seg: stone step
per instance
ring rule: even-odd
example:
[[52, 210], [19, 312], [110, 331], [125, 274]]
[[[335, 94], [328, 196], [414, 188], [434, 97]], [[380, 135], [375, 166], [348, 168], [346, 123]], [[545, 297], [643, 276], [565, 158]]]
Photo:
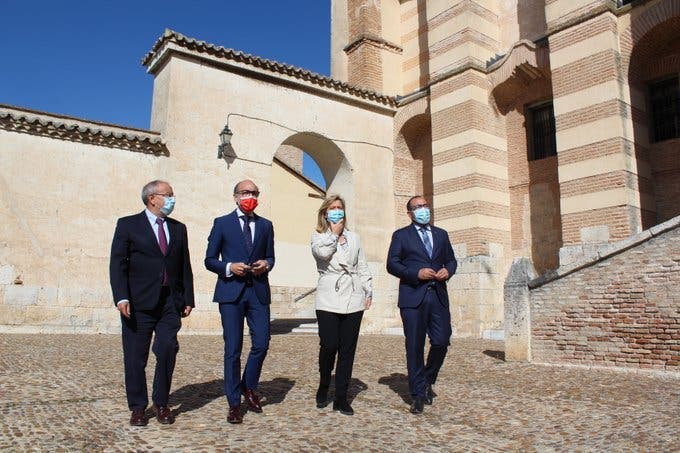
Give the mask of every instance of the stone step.
[[303, 323], [305, 324], [301, 324], [297, 327], [292, 329], [293, 334], [294, 333], [312, 333], [317, 334], [318, 332], [318, 324], [316, 323]]

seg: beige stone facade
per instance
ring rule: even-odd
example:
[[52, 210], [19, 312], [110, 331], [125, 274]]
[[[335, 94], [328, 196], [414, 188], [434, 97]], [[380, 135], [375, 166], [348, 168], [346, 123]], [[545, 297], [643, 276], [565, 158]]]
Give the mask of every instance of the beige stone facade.
[[[115, 218], [141, 208], [137, 193], [144, 182], [158, 177], [170, 180], [179, 198], [176, 217], [188, 224], [198, 297], [197, 312], [187, 321], [187, 332], [218, 331], [220, 322], [210, 301], [213, 277], [203, 270], [202, 255], [212, 218], [231, 209], [231, 188], [238, 179], [253, 178], [263, 191], [260, 212], [274, 220], [279, 264], [271, 275], [282, 316], [297, 316], [309, 309], [309, 297], [291, 302], [312, 287], [315, 279], [306, 237], [313, 228], [313, 214], [323, 190], [301, 180], [295, 162], [302, 150], [317, 160], [331, 191], [347, 198], [350, 224], [361, 235], [376, 279], [375, 303], [365, 320], [365, 332], [386, 332], [399, 327], [394, 279], [385, 273], [384, 262], [391, 231], [407, 222], [404, 205], [409, 196], [420, 192], [434, 205], [434, 221], [449, 232], [461, 265], [450, 283], [454, 329], [457, 336], [499, 338], [503, 331], [503, 285], [513, 259], [526, 256], [540, 275], [680, 214], [680, 137], [656, 139], [651, 94], [658, 81], [677, 80], [680, 73], [680, 0], [622, 1], [600, 0], [332, 0], [331, 61], [332, 79], [166, 31], [143, 61], [154, 80], [151, 132], [134, 130], [7, 107], [0, 109], [0, 208], [7, 219], [0, 231], [0, 306], [3, 330], [112, 331], [118, 323], [109, 303], [106, 261]], [[223, 161], [214, 159], [218, 136], [227, 121], [235, 135]], [[46, 207], [33, 192], [36, 184], [45, 184], [57, 197]], [[96, 194], [104, 187], [106, 202]]]

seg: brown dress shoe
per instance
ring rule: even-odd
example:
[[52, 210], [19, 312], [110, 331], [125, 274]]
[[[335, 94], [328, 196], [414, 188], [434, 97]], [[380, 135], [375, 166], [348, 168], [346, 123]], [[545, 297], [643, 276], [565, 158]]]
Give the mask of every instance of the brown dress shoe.
[[130, 425], [133, 426], [145, 426], [149, 423], [145, 415], [145, 410], [133, 410], [131, 416], [130, 421]]
[[235, 406], [231, 406], [229, 407], [229, 411], [227, 419], [228, 422], [232, 424], [238, 424], [242, 423], [243, 420], [241, 412], [241, 408], [240, 404]]
[[157, 406], [153, 405], [153, 410], [159, 423], [164, 424], [170, 424], [174, 423], [175, 419], [170, 408], [167, 406]]
[[243, 393], [249, 409], [257, 413], [263, 413], [262, 407], [260, 403], [259, 398], [253, 390], [249, 389], [244, 389]]

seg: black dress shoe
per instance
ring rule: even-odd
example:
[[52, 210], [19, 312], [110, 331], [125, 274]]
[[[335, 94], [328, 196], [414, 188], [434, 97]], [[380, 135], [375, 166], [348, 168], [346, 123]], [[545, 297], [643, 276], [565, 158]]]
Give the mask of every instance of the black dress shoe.
[[409, 411], [413, 414], [420, 414], [423, 412], [424, 408], [424, 398], [420, 397], [415, 397], [410, 407]]
[[341, 414], [346, 415], [350, 415], [348, 416], [354, 415], [354, 412], [347, 400], [336, 400], [333, 404], [333, 410], [335, 411], [339, 411]]
[[158, 406], [154, 405], [152, 409], [159, 423], [164, 424], [171, 424], [175, 422], [175, 419], [170, 408], [167, 406]]
[[433, 404], [434, 397], [438, 396], [435, 394], [434, 390], [433, 392], [432, 385], [428, 385], [426, 390], [425, 403], [429, 405]]
[[131, 426], [146, 426], [148, 423], [148, 419], [147, 419], [145, 414], [145, 410], [141, 409], [143, 410], [133, 410], [131, 415], [130, 422], [129, 422]]
[[328, 387], [323, 386], [319, 386], [319, 387], [316, 394], [316, 407], [319, 408], [324, 408], [329, 404], [328, 395]]
[[241, 412], [241, 408], [240, 404], [238, 405], [229, 407], [229, 411], [227, 419], [228, 422], [232, 424], [238, 424], [242, 423], [243, 420]]
[[250, 389], [244, 389], [243, 394], [249, 409], [257, 413], [262, 413], [263, 411], [259, 398], [255, 391]]

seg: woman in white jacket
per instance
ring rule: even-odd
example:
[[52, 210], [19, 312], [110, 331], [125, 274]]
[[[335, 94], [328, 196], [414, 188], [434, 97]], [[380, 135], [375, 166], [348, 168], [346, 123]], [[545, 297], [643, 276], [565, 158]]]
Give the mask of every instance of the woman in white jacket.
[[339, 195], [332, 195], [325, 199], [318, 211], [317, 227], [311, 238], [312, 254], [316, 260], [319, 277], [316, 294], [316, 311], [320, 341], [319, 362], [320, 382], [316, 397], [317, 408], [322, 408], [328, 405], [328, 390], [337, 353], [337, 363], [335, 377], [335, 397], [332, 409], [346, 415], [353, 415], [353, 410], [347, 399], [347, 391], [352, 372], [354, 358], [363, 311], [370, 307], [372, 298], [372, 281], [358, 235], [346, 229], [345, 202]]

